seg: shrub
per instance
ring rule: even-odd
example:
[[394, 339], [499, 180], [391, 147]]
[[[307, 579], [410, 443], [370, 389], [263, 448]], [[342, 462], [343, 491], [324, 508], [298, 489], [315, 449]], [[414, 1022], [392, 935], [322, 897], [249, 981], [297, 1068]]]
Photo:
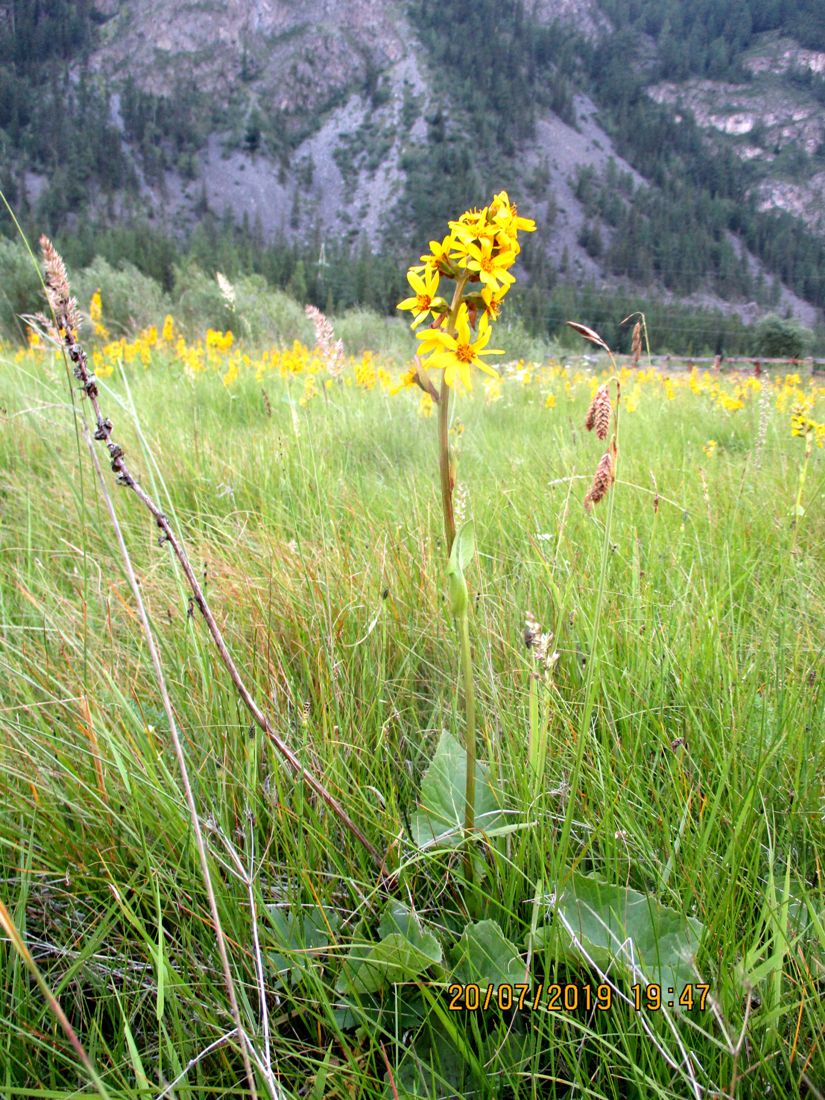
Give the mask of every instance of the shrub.
[[106, 260], [98, 256], [74, 278], [73, 285], [81, 310], [87, 311], [91, 297], [98, 288], [101, 292], [103, 311], [103, 322], [113, 336], [117, 336], [139, 330], [162, 319], [168, 308], [168, 303], [159, 283], [152, 278], [143, 274], [134, 265], [123, 261], [115, 267]]
[[22, 336], [24, 332], [24, 325], [19, 319], [20, 314], [35, 312], [42, 301], [37, 267], [22, 244], [15, 241], [0, 238], [0, 327], [6, 334]]
[[813, 341], [813, 333], [795, 320], [783, 319], [774, 314], [769, 314], [757, 325], [754, 335], [754, 353], [772, 358], [800, 359], [808, 353]]

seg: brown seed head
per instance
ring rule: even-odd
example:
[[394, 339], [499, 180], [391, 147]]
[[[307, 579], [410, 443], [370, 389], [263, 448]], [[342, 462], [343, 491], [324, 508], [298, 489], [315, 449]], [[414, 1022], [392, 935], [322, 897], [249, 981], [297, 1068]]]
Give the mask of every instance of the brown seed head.
[[603, 385], [598, 391], [595, 398], [595, 405], [596, 405], [594, 418], [596, 435], [601, 440], [606, 440], [610, 424], [612, 410], [608, 385]]
[[608, 433], [612, 411], [608, 386], [606, 384], [599, 387], [588, 410], [585, 421], [585, 426], [588, 431], [595, 429], [597, 437], [602, 440], [606, 439]]
[[642, 349], [641, 334], [641, 322], [637, 321], [632, 331], [632, 362], [634, 367], [638, 367], [641, 356]]
[[525, 616], [524, 639], [525, 645], [528, 650], [532, 648], [541, 635], [541, 626], [529, 610]]
[[592, 505], [598, 503], [606, 494], [614, 479], [613, 459], [611, 453], [607, 452], [602, 457], [597, 468], [590, 488], [585, 498], [584, 503], [586, 510], [590, 511]]
[[69, 284], [64, 262], [49, 238], [43, 235], [40, 240], [45, 272], [46, 295], [49, 304], [54, 313], [58, 328], [64, 330], [72, 339], [75, 335], [80, 323], [80, 318], [75, 299], [71, 297]]

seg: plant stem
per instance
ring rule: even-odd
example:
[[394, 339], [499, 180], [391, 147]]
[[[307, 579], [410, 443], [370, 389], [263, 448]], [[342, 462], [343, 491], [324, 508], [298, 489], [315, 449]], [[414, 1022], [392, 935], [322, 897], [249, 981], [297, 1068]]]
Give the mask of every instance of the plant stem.
[[792, 521], [792, 535], [791, 556], [796, 553], [799, 520], [802, 514], [802, 500], [809, 461], [812, 451], [812, 432], [807, 432], [805, 438], [805, 449], [798, 482], [798, 489], [794, 506]]
[[446, 382], [446, 378], [442, 378], [439, 405], [439, 457], [441, 492], [447, 556], [451, 552], [456, 533], [453, 505], [453, 478], [450, 466], [449, 439], [449, 404], [451, 391]]
[[[464, 690], [466, 729], [466, 775], [465, 798], [465, 835], [474, 830], [475, 781], [476, 761], [475, 703], [469, 630], [469, 620], [466, 610], [460, 620], [461, 655]], [[468, 851], [468, 873], [471, 878], [470, 856]]]
[[76, 339], [67, 323], [63, 346], [74, 367], [74, 372], [92, 406], [96, 427], [95, 438], [104, 443], [111, 457], [111, 467], [119, 483], [131, 489], [151, 514], [165, 541], [169, 543], [182, 569], [192, 592], [194, 602], [201, 612], [223, 663], [241, 699], [255, 722], [294, 772], [324, 801], [345, 828], [355, 837], [383, 873], [384, 862], [380, 853], [350, 817], [342, 805], [310, 769], [304, 766], [297, 755], [278, 733], [253, 697], [228, 649], [183, 545], [155, 500], [146, 492], [127, 466], [122, 448], [115, 443], [112, 434], [112, 423], [104, 417], [99, 403], [97, 382], [89, 368], [86, 352]]
[[[602, 546], [599, 581], [590, 648], [587, 660], [587, 669], [582, 716], [579, 724], [575, 758], [570, 780], [562, 832], [557, 851], [557, 866], [559, 875], [567, 862], [567, 852], [575, 807], [576, 797], [580, 782], [585, 748], [595, 701], [596, 687], [595, 669], [597, 648], [606, 583], [607, 565], [610, 552], [612, 523], [615, 494], [615, 485], [618, 475], [618, 451], [620, 392], [620, 384], [618, 377], [614, 377], [617, 390], [613, 437], [611, 444], [614, 450], [614, 484], [609, 493]], [[615, 370], [615, 363], [611, 354], [611, 360]]]
[[[447, 557], [451, 552], [456, 533], [453, 500], [454, 479], [450, 461], [449, 438], [449, 420], [450, 388], [447, 384], [445, 371], [440, 388], [438, 429], [439, 433], [439, 457], [441, 490]], [[468, 277], [465, 273], [457, 281], [452, 300], [447, 328], [447, 333], [455, 337], [457, 314]]]

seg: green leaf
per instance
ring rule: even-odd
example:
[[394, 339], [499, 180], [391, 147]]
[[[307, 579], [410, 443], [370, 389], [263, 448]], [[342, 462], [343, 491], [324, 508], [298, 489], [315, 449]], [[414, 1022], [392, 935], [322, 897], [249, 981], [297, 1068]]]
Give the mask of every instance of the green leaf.
[[[412, 817], [411, 830], [414, 842], [420, 847], [454, 847], [462, 840], [464, 823], [466, 770], [466, 751], [446, 729], [442, 734], [433, 759], [422, 780], [419, 809]], [[476, 762], [475, 829], [488, 833], [505, 826], [505, 817], [489, 779], [489, 769], [482, 763]]]
[[422, 928], [419, 918], [400, 901], [390, 901], [380, 923], [381, 941], [376, 944], [353, 945], [344, 963], [342, 974], [336, 986], [338, 992], [371, 993], [388, 984], [412, 980], [442, 959], [442, 948], [435, 936]]
[[293, 981], [305, 974], [315, 963], [318, 953], [329, 944], [330, 930], [334, 931], [338, 923], [338, 915], [332, 910], [325, 911], [315, 907], [297, 913], [291, 908], [272, 905], [265, 908], [271, 925], [265, 932], [265, 941], [272, 941], [276, 950], [267, 951], [266, 956], [276, 982]]
[[454, 981], [464, 984], [475, 983], [482, 987], [516, 983], [525, 981], [525, 969], [516, 947], [504, 935], [498, 923], [490, 919], [466, 926], [458, 945], [458, 957], [454, 973]]
[[475, 548], [474, 525], [472, 521], [466, 521], [459, 530], [454, 540], [447, 569], [450, 604], [453, 615], [459, 617], [466, 613], [469, 597], [464, 573], [472, 558]]
[[552, 925], [538, 931], [536, 942], [545, 945], [557, 943], [564, 954], [578, 961], [588, 957], [602, 969], [617, 964], [634, 980], [661, 984], [664, 997], [668, 988], [680, 993], [684, 985], [696, 981], [693, 960], [705, 927], [696, 919], [662, 905], [653, 897], [629, 888], [607, 883], [592, 875], [574, 874], [572, 880], [555, 901], [555, 918]]
[[454, 559], [462, 573], [466, 570], [472, 559], [475, 551], [475, 534], [473, 521], [469, 520], [463, 524], [457, 533], [450, 557], [451, 563]]

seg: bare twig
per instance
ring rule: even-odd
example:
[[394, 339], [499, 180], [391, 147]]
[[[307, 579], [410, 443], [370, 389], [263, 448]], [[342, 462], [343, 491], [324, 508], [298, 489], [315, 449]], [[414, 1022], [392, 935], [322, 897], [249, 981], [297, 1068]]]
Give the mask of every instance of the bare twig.
[[304, 766], [291, 748], [276, 732], [248, 689], [230, 653], [189, 560], [185, 549], [162, 510], [139, 483], [125, 462], [123, 449], [113, 440], [111, 421], [103, 416], [99, 402], [99, 390], [85, 353], [77, 338], [78, 315], [76, 305], [70, 297], [65, 266], [46, 236], [39, 241], [45, 258], [47, 291], [64, 348], [73, 365], [74, 373], [92, 406], [96, 423], [94, 438], [106, 445], [118, 483], [131, 489], [151, 514], [162, 533], [161, 540], [169, 543], [180, 564], [221, 658], [241, 699], [253, 718], [291, 768], [329, 807], [343, 825], [359, 842], [379, 868], [383, 865], [382, 856], [347, 813], [341, 804], [311, 770]]
[[166, 716], [181, 776], [184, 793], [192, 825], [217, 943], [227, 995], [234, 1024], [239, 1037], [245, 1072], [253, 1098], [257, 1095], [246, 1035], [243, 1029], [240, 1012], [210, 870], [207, 852], [176, 719], [167, 688], [162, 665], [138, 582], [106, 482], [91, 439], [87, 430], [86, 441], [96, 470], [126, 571], [134, 596]]
[[258, 991], [264, 1050], [260, 1063], [268, 1079], [272, 1080], [271, 1037], [265, 974], [258, 926], [255, 890], [255, 880], [257, 873], [255, 866], [255, 843], [254, 822], [252, 814], [247, 810], [248, 832], [248, 866], [245, 867], [240, 855], [222, 829], [216, 823], [211, 830], [220, 840], [231, 863], [221, 862], [226, 871], [234, 875], [246, 888], [249, 906], [253, 951]]
[[235, 1036], [237, 1028], [220, 1036], [191, 1059], [174, 1080], [164, 1087], [154, 1100], [164, 1100], [184, 1078], [189, 1072], [193, 1068], [211, 1053], [225, 1045]]

